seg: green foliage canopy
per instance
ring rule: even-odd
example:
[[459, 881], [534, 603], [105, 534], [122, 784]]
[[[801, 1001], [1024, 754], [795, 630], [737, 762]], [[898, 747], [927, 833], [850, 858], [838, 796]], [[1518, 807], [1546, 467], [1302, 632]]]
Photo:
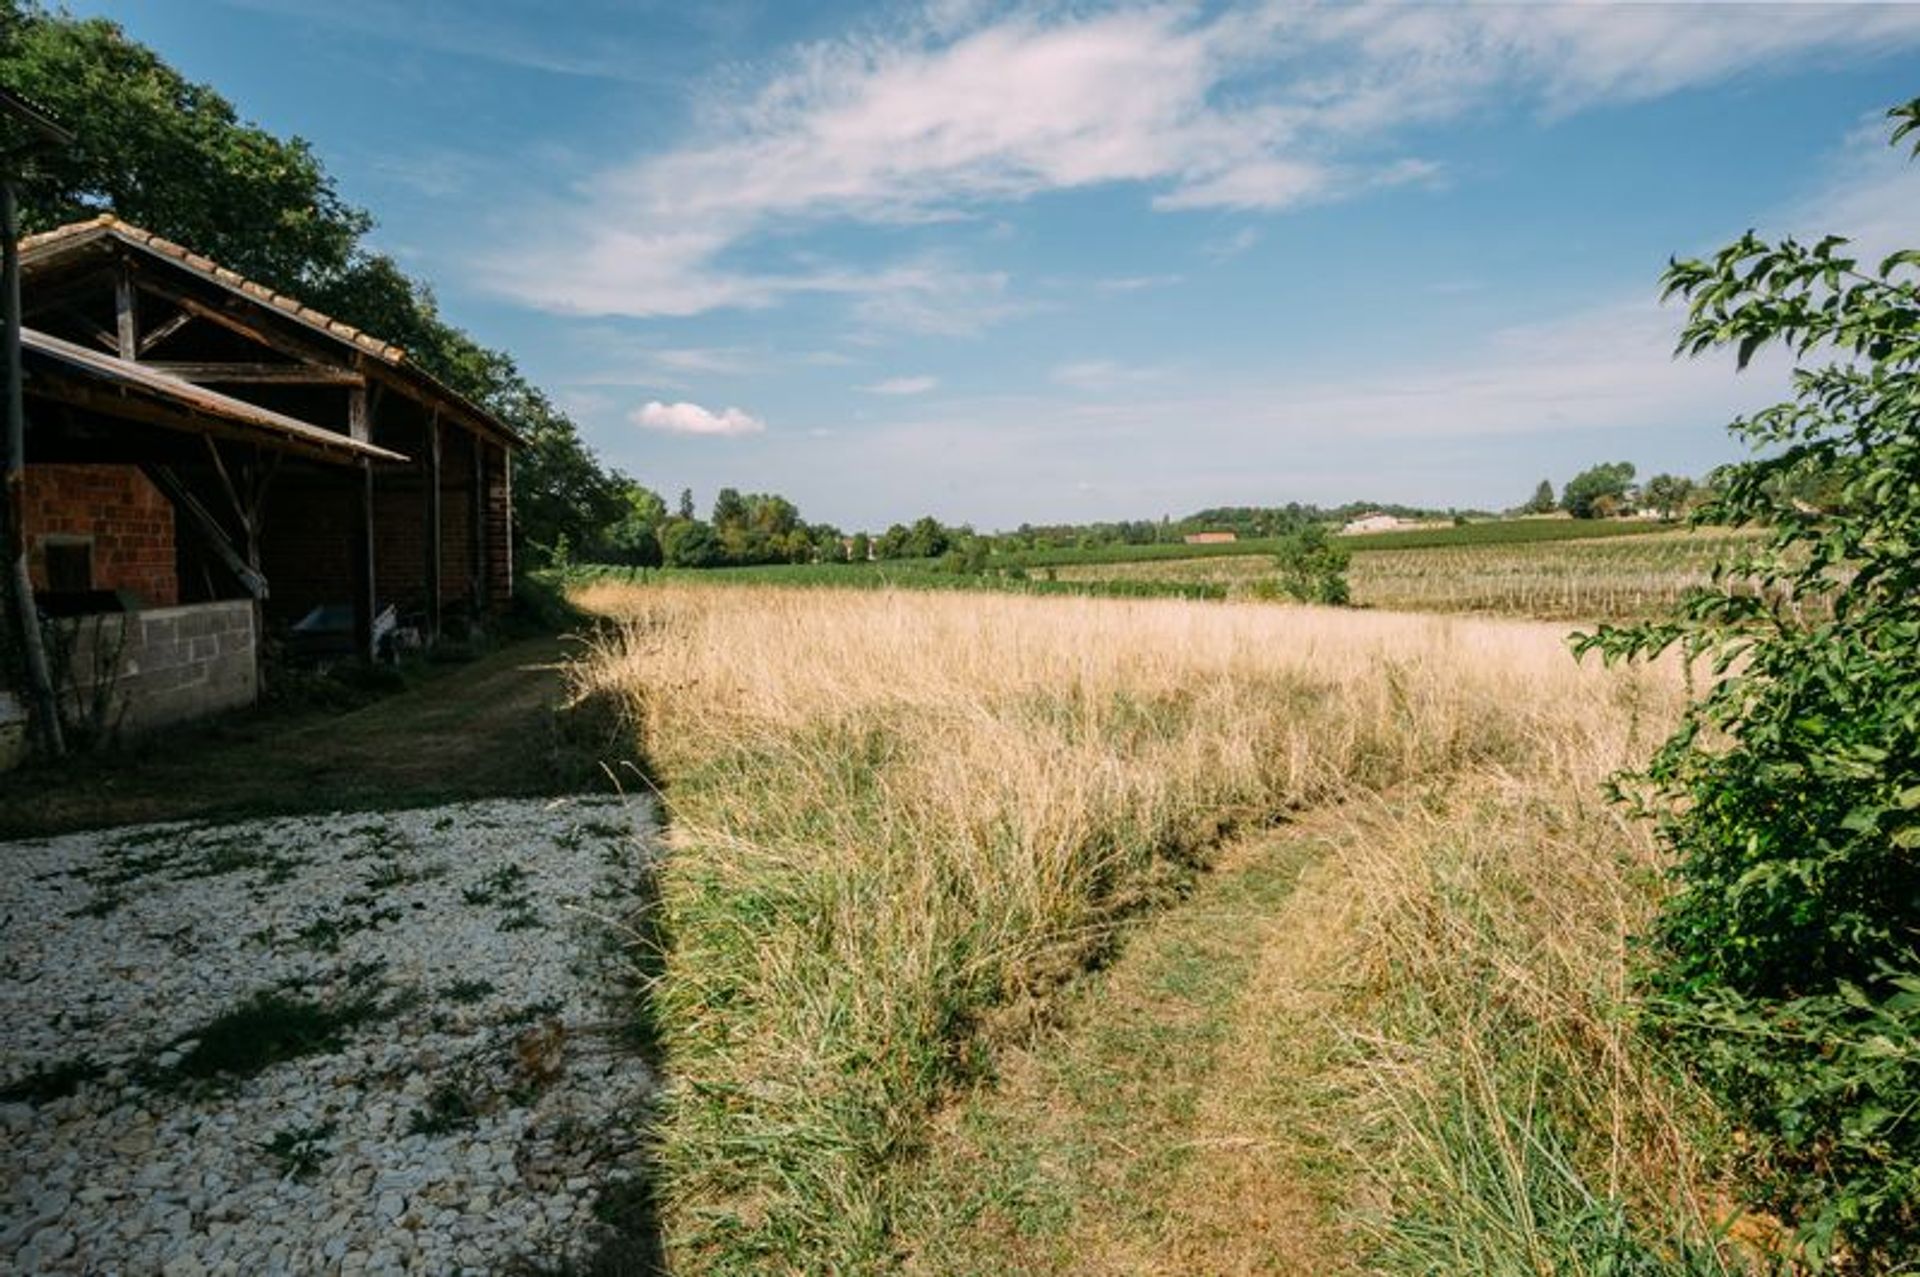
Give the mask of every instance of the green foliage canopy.
[[1582, 519], [1601, 517], [1624, 510], [1636, 469], [1629, 461], [1596, 465], [1578, 474], [1565, 485], [1562, 492], [1562, 505], [1573, 517]]
[[[1691, 304], [1680, 347], [1691, 354], [1731, 345], [1742, 367], [1763, 344], [1780, 342], [1796, 357], [1792, 398], [1732, 425], [1760, 454], [1723, 471], [1695, 523], [1762, 526], [1769, 532], [1668, 622], [1579, 636], [1577, 648], [1615, 658], [1647, 658], [1677, 645], [1719, 676], [1641, 775], [1622, 781], [1675, 852], [1674, 892], [1653, 934], [1652, 1017], [1720, 1098], [1747, 1139], [1746, 1165], [1757, 1201], [1798, 1227], [1811, 1252], [1844, 1271], [1893, 1271], [1920, 1251], [1920, 249], [1894, 253], [1873, 267], [1852, 258], [1843, 240], [1765, 242], [1749, 234], [1708, 260], [1672, 263], [1666, 286]], [[1830, 512], [1791, 499], [1794, 477], [1810, 470], [1828, 476], [1842, 498]], [[1895, 112], [1896, 140], [1920, 127], [1920, 98]]]
[[74, 135], [73, 145], [46, 153], [18, 182], [23, 229], [40, 231], [109, 211], [403, 347], [413, 361], [521, 432], [528, 444], [515, 458], [516, 529], [522, 549], [540, 557], [565, 542], [581, 550], [603, 545], [608, 528], [626, 514], [626, 479], [604, 466], [581, 439], [575, 424], [521, 374], [510, 355], [481, 346], [441, 317], [431, 293], [362, 242], [373, 218], [343, 199], [308, 142], [281, 138], [241, 119], [233, 105], [210, 86], [192, 83], [109, 20], [73, 18], [21, 0], [0, 0], [0, 80], [47, 106]]

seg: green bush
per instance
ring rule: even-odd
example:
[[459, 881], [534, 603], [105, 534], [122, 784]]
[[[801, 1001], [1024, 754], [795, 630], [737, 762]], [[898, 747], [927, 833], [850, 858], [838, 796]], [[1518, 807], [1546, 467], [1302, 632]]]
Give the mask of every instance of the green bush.
[[[1650, 1019], [1720, 1098], [1739, 1131], [1753, 1200], [1795, 1226], [1812, 1260], [1838, 1271], [1901, 1271], [1920, 1254], [1920, 412], [1920, 251], [1897, 252], [1871, 271], [1843, 253], [1845, 240], [1768, 244], [1749, 234], [1708, 261], [1675, 262], [1666, 284], [1692, 304], [1681, 347], [1691, 353], [1733, 344], [1742, 367], [1763, 344], [1777, 340], [1797, 356], [1793, 399], [1733, 424], [1761, 455], [1720, 472], [1718, 490], [1694, 521], [1769, 527], [1768, 536], [1691, 598], [1677, 620], [1580, 637], [1577, 647], [1613, 657], [1647, 657], [1674, 646], [1708, 661], [1718, 679], [1626, 793], [1652, 815], [1675, 853], [1674, 892], [1650, 941]], [[1826, 512], [1790, 498], [1787, 478], [1812, 468], [1830, 477], [1842, 499]], [[1896, 139], [1920, 126], [1920, 98], [1897, 111]]]
[[1348, 551], [1334, 544], [1322, 525], [1310, 524], [1279, 539], [1275, 557], [1280, 589], [1298, 601], [1343, 607], [1351, 600], [1346, 573], [1351, 558]]

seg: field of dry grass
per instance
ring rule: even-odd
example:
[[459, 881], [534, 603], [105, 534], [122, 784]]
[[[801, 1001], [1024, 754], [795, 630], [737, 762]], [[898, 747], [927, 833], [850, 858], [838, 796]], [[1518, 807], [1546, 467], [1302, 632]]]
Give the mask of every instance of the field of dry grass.
[[[1500, 542], [1438, 547], [1372, 549], [1363, 541], [1354, 542], [1349, 577], [1354, 603], [1365, 607], [1398, 610], [1452, 612], [1570, 620], [1625, 620], [1666, 612], [1691, 588], [1707, 583], [1713, 564], [1753, 534], [1711, 529], [1692, 531], [1665, 531], [1589, 540]], [[1250, 594], [1275, 575], [1271, 561], [1265, 554], [1058, 567], [1054, 572], [1063, 582], [1100, 580], [1203, 583], [1227, 586], [1230, 596]]]
[[[1290, 1074], [1354, 1116], [1329, 1152], [1362, 1208], [1390, 1224], [1339, 1233], [1380, 1252], [1515, 1186], [1472, 1186], [1465, 1166], [1564, 1169], [1559, 1183], [1523, 1177], [1510, 1216], [1521, 1246], [1640, 1244], [1620, 1191], [1631, 1173], [1669, 1204], [1658, 1175], [1689, 1175], [1667, 1129], [1663, 1093], [1612, 1019], [1624, 978], [1624, 938], [1650, 894], [1648, 845], [1598, 804], [1598, 779], [1643, 754], [1676, 714], [1681, 690], [1673, 672], [1578, 667], [1557, 625], [1262, 605], [671, 586], [590, 586], [577, 601], [618, 623], [577, 674], [580, 690], [626, 700], [667, 799], [673, 848], [660, 877], [667, 950], [656, 1006], [671, 1082], [660, 1138], [669, 1237], [682, 1271], [890, 1271], [902, 1263], [905, 1220], [925, 1218], [923, 1165], [932, 1115], [992, 1074], [1000, 1052], [1050, 1021], [1061, 990], [1113, 954], [1130, 918], [1191, 893], [1224, 842], [1312, 808], [1389, 811], [1309, 870], [1271, 997], [1299, 999], [1300, 1037], [1325, 1046]], [[1414, 1165], [1459, 1154], [1455, 1187]]]

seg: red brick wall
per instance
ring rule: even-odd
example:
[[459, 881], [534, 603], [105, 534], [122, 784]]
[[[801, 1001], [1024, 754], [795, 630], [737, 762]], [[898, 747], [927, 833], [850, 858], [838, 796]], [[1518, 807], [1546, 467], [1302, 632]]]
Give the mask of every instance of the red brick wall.
[[91, 537], [93, 586], [98, 589], [123, 589], [135, 592], [148, 607], [174, 606], [178, 600], [175, 527], [172, 506], [136, 467], [104, 465], [29, 465], [25, 471], [24, 522], [31, 574], [36, 588], [47, 589], [45, 545], [49, 536]]

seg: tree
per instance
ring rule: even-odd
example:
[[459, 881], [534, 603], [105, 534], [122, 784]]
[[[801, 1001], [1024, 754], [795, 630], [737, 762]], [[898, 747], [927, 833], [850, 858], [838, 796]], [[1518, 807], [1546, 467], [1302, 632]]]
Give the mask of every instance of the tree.
[[[1672, 849], [1674, 889], [1652, 933], [1649, 1017], [1720, 1100], [1742, 1142], [1752, 1198], [1795, 1227], [1813, 1254], [1848, 1272], [1896, 1271], [1920, 1252], [1920, 551], [1920, 249], [1891, 254], [1872, 269], [1846, 254], [1844, 240], [1764, 242], [1750, 233], [1708, 260], [1673, 262], [1665, 284], [1691, 306], [1680, 344], [1689, 355], [1732, 345], [1739, 368], [1770, 341], [1797, 357], [1792, 399], [1732, 423], [1757, 456], [1717, 472], [1715, 492], [1694, 521], [1765, 529], [1670, 621], [1581, 635], [1576, 648], [1614, 659], [1650, 658], [1677, 645], [1718, 676], [1644, 771], [1622, 783]], [[1830, 477], [1841, 498], [1829, 512], [1794, 501], [1790, 479], [1811, 470]], [[1894, 111], [1896, 141], [1920, 128], [1920, 98]]]
[[718, 566], [723, 560], [720, 543], [709, 525], [696, 520], [675, 520], [664, 527], [661, 536], [664, 563], [670, 567], [703, 568]]
[[46, 104], [74, 134], [74, 143], [49, 154], [19, 181], [23, 228], [38, 231], [110, 211], [405, 348], [408, 358], [525, 435], [529, 446], [516, 456], [513, 488], [519, 560], [538, 560], [561, 544], [596, 547], [623, 512], [618, 477], [586, 446], [573, 422], [521, 375], [510, 355], [484, 347], [442, 318], [431, 292], [362, 242], [374, 219], [342, 198], [310, 145], [242, 122], [234, 106], [210, 86], [190, 82], [109, 20], [74, 18], [21, 0], [0, 0], [0, 81]]
[[1650, 478], [1643, 487], [1643, 497], [1647, 504], [1658, 513], [1663, 520], [1669, 520], [1686, 509], [1694, 490], [1694, 483], [1688, 478], [1663, 473]]
[[694, 498], [691, 488], [683, 488], [678, 499], [677, 508], [677, 516], [683, 520], [693, 520], [696, 516]]
[[636, 483], [629, 481], [624, 484], [623, 497], [628, 507], [625, 513], [607, 529], [604, 555], [613, 561], [635, 566], [652, 567], [661, 565], [664, 556], [658, 533], [666, 521], [666, 504], [658, 494]]
[[280, 138], [240, 120], [234, 106], [209, 86], [191, 83], [107, 19], [78, 19], [10, 0], [0, 5], [0, 81], [47, 106], [75, 136], [71, 145], [48, 152], [18, 184], [23, 230], [38, 231], [112, 211], [274, 287], [305, 296], [346, 268], [372, 221], [367, 213], [346, 203], [305, 140]]
[[944, 554], [953, 540], [948, 532], [937, 520], [930, 516], [924, 516], [915, 522], [909, 530], [903, 548], [903, 557], [928, 559], [937, 558]]
[[856, 532], [851, 539], [849, 550], [849, 556], [855, 563], [862, 563], [867, 562], [871, 555], [871, 542], [866, 532]]
[[1350, 588], [1345, 574], [1350, 561], [1350, 553], [1332, 542], [1323, 524], [1306, 524], [1284, 537], [1275, 556], [1280, 588], [1290, 597], [1303, 602], [1340, 606], [1350, 602]]
[[1542, 479], [1528, 502], [1521, 507], [1522, 513], [1533, 514], [1549, 514], [1558, 507], [1552, 483], [1547, 479]]
[[1595, 505], [1603, 498], [1609, 499], [1614, 514], [1630, 507], [1629, 492], [1636, 468], [1629, 462], [1617, 462], [1593, 466], [1568, 481], [1562, 492], [1562, 505], [1575, 518], [1605, 517]]
[[744, 526], [747, 519], [747, 506], [739, 491], [731, 487], [723, 487], [717, 492], [709, 521], [717, 531], [730, 527]]

